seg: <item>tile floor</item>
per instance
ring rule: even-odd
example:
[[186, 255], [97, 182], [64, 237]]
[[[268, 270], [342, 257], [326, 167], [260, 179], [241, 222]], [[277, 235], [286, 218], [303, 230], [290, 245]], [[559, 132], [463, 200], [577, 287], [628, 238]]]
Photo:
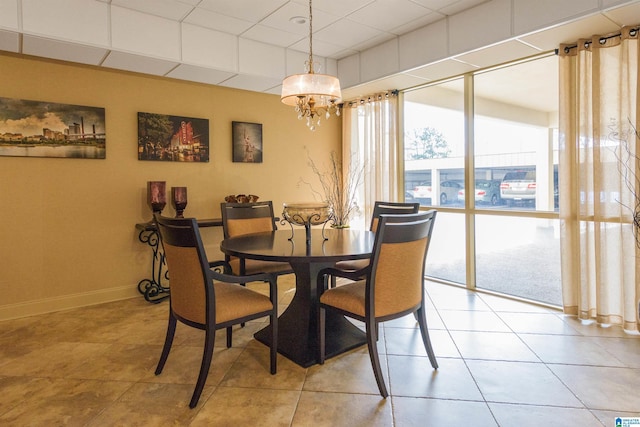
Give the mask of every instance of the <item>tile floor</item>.
[[[164, 337], [168, 304], [151, 305], [140, 298], [45, 315], [0, 322], [0, 425], [5, 426], [332, 426], [530, 426], [559, 425], [582, 426], [614, 426], [614, 416], [640, 417], [640, 336], [625, 335], [620, 329], [585, 325], [558, 312], [489, 295], [474, 293], [455, 287], [428, 282], [429, 326], [440, 368], [435, 372], [430, 366], [412, 316], [385, 324], [381, 329], [380, 353], [391, 396], [385, 400], [379, 396], [365, 347], [326, 361], [325, 365], [303, 369], [280, 355], [277, 376], [268, 375], [268, 349], [251, 337], [264, 323], [252, 322], [234, 334], [234, 348], [226, 349], [219, 338], [207, 384], [197, 408], [191, 410], [188, 406], [200, 361], [203, 333], [181, 325], [163, 374], [153, 375]], [[294, 281], [285, 277], [279, 279], [281, 309], [292, 298]]]

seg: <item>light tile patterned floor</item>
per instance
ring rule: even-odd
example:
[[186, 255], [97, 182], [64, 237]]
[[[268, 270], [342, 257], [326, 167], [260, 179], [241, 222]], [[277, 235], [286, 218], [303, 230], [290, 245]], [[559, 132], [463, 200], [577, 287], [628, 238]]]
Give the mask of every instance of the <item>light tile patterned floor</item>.
[[[175, 343], [163, 374], [153, 375], [164, 337], [168, 304], [151, 305], [140, 298], [40, 316], [0, 322], [0, 425], [5, 426], [187, 426], [465, 426], [541, 426], [545, 425], [614, 426], [614, 416], [640, 417], [640, 336], [626, 335], [621, 329], [587, 325], [549, 309], [440, 284], [428, 282], [429, 326], [440, 368], [435, 372], [428, 362], [413, 316], [386, 323], [381, 330], [380, 345], [381, 360], [391, 395], [386, 401], [379, 396], [365, 347], [326, 361], [325, 365], [303, 369], [280, 355], [277, 376], [268, 374], [268, 349], [251, 338], [265, 323], [251, 322], [234, 333], [234, 348], [226, 349], [219, 338], [207, 384], [198, 406], [192, 410], [188, 408], [201, 357], [203, 332], [179, 325]], [[294, 291], [292, 278], [279, 279], [281, 310], [290, 301]]]

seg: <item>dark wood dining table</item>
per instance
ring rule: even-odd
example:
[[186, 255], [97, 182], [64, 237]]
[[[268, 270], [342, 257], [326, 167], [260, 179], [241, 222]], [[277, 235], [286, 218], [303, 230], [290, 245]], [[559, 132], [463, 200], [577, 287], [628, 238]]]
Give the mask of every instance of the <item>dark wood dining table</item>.
[[[278, 329], [278, 352], [303, 367], [308, 367], [317, 363], [318, 342], [317, 320], [320, 291], [317, 287], [317, 274], [321, 269], [333, 266], [337, 261], [344, 260], [365, 259], [371, 256], [375, 235], [371, 231], [344, 229], [312, 229], [310, 244], [306, 243], [305, 230], [296, 228], [295, 232], [284, 230], [251, 234], [225, 239], [220, 244], [221, 251], [227, 255], [257, 260], [289, 262], [296, 276], [296, 292], [291, 302], [283, 313], [279, 316]], [[367, 343], [365, 333], [341, 315], [328, 310], [326, 320], [326, 356], [331, 357]], [[257, 340], [266, 344], [270, 344], [270, 325], [253, 335]]]

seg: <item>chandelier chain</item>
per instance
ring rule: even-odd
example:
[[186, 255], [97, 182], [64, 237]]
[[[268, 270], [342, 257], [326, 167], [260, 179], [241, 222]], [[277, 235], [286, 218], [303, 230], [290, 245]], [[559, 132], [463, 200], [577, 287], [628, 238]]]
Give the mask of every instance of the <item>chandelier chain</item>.
[[313, 59], [313, 53], [312, 32], [313, 32], [312, 25], [312, 19], [313, 21], [312, 12], [312, 0], [309, 0], [309, 71], [310, 73], [314, 73]]

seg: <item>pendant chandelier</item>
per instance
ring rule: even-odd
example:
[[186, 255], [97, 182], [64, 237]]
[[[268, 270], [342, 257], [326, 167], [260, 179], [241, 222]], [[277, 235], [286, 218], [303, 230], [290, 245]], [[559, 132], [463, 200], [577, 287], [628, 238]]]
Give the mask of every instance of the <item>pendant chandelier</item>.
[[286, 77], [283, 81], [281, 99], [284, 104], [294, 106], [299, 119], [306, 118], [309, 129], [313, 131], [323, 115], [328, 119], [332, 113], [340, 115], [341, 90], [339, 81], [337, 77], [324, 74], [316, 74], [314, 68], [312, 34], [312, 0], [309, 0], [309, 58], [306, 62], [306, 69], [304, 74], [297, 74]]

